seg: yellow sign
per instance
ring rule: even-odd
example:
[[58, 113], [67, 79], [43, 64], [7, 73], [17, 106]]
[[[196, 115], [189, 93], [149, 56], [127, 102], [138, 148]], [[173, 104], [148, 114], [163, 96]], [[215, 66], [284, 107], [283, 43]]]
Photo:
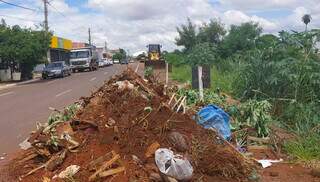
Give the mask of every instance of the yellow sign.
[[61, 38], [56, 36], [52, 36], [51, 42], [51, 46], [49, 47], [54, 48], [58, 48], [65, 49], [69, 50], [72, 49], [72, 41], [67, 39]]

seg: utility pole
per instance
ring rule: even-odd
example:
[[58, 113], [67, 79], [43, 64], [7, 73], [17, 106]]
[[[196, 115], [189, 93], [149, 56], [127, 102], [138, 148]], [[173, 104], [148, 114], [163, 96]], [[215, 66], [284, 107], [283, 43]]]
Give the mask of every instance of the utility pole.
[[89, 44], [91, 47], [92, 42], [91, 41], [91, 29], [89, 27], [88, 31], [89, 35]]
[[48, 22], [48, 8], [47, 4], [48, 4], [47, 0], [43, 0], [44, 4], [44, 21], [45, 31], [48, 32], [49, 31]]
[[[49, 31], [48, 20], [48, 0], [43, 0], [44, 6], [44, 26], [45, 30], [48, 34]], [[51, 61], [50, 48], [49, 48], [47, 52], [47, 60], [49, 64]]]
[[107, 41], [105, 41], [105, 50], [107, 53]]

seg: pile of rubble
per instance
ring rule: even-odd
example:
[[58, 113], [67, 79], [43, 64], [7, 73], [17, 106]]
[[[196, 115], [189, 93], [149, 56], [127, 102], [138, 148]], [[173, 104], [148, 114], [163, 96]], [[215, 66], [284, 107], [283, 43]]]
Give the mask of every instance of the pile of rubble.
[[[36, 132], [32, 133], [28, 140], [29, 146], [27, 150], [8, 165], [8, 174], [15, 181], [33, 182], [38, 181], [118, 181], [177, 181], [174, 176], [166, 175], [160, 172], [155, 160], [155, 152], [160, 149], [169, 149], [176, 154], [180, 154], [181, 158], [186, 161], [190, 161], [192, 168], [192, 176], [187, 180], [194, 181], [200, 180], [205, 181], [218, 180], [245, 181], [252, 177], [256, 171], [254, 162], [241, 154], [230, 144], [224, 140], [212, 130], [207, 130], [198, 125], [192, 118], [192, 114], [186, 112], [186, 114], [178, 113], [168, 103], [172, 101], [170, 94], [166, 92], [163, 86], [144, 80], [132, 71], [128, 70], [121, 75], [116, 76], [106, 83], [89, 97], [81, 98], [81, 107], [73, 118], [66, 122], [54, 122], [46, 126], [39, 126]], [[173, 164], [165, 163], [166, 169]]]

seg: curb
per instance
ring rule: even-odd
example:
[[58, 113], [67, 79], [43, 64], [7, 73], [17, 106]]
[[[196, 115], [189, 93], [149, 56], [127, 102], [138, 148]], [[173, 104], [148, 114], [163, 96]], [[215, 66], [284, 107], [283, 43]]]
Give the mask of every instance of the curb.
[[0, 90], [9, 89], [7, 88], [12, 88], [12, 87], [26, 84], [35, 82], [40, 80], [40, 78], [38, 78], [30, 80], [17, 83], [8, 84], [1, 86], [0, 85]]

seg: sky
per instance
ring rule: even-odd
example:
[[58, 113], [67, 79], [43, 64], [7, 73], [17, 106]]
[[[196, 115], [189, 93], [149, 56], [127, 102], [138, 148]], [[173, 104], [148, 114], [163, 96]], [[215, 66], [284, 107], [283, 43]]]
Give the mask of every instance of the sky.
[[[224, 25], [228, 29], [232, 23], [238, 25], [244, 22], [253, 21], [259, 23], [263, 28], [265, 33], [277, 34], [280, 30], [296, 30], [300, 31], [304, 30], [304, 25], [301, 21], [301, 17], [305, 14], [311, 14], [312, 20], [309, 26], [311, 28], [320, 28], [320, 0], [49, 0], [49, 26], [51, 31], [58, 36], [69, 39], [75, 42], [88, 42], [88, 28], [91, 28], [93, 43], [101, 47], [106, 41], [109, 48], [123, 48], [131, 53], [141, 51], [146, 49], [146, 45], [153, 43], [157, 43], [162, 44], [164, 49], [170, 51], [176, 49], [175, 39], [178, 35], [176, 29], [177, 26], [186, 23], [188, 16], [195, 24], [200, 25], [212, 19], [219, 19]], [[8, 25], [18, 25], [29, 28], [36, 29], [40, 29], [44, 19], [43, 6], [43, 0], [5, 0], [5, 1], [34, 9], [35, 11], [26, 10], [8, 5], [0, 2], [0, 18], [4, 18]]]

